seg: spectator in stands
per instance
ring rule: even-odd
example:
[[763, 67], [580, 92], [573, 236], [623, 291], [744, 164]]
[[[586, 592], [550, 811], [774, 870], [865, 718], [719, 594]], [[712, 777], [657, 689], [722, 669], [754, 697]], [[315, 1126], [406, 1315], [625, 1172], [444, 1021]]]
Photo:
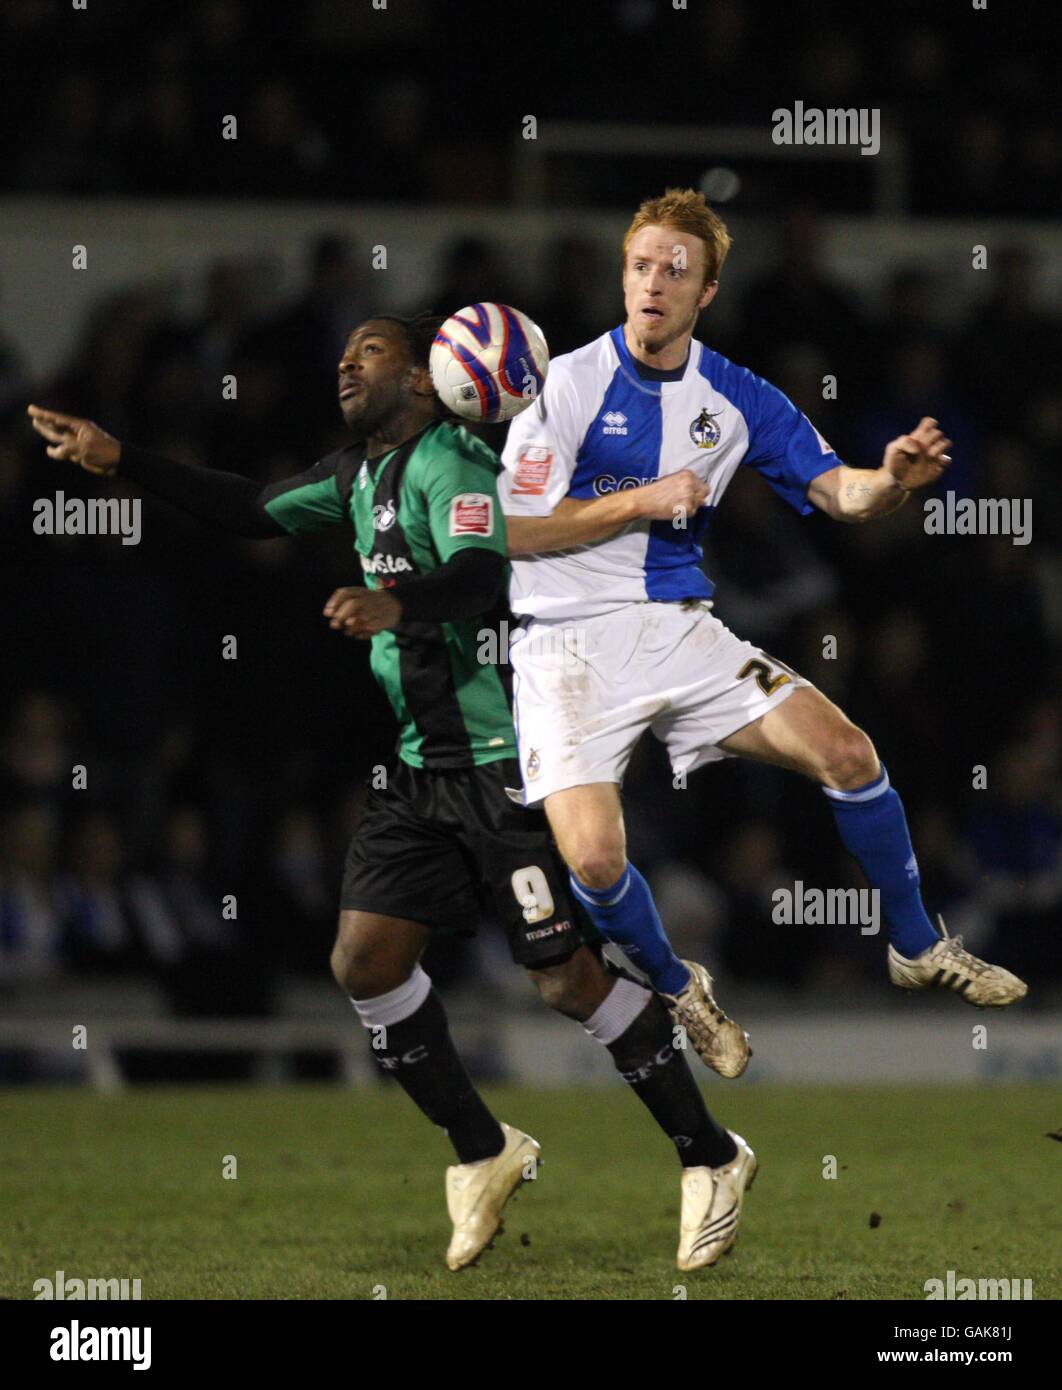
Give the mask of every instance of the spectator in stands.
[[121, 830], [113, 817], [101, 811], [89, 812], [73, 830], [70, 854], [71, 871], [61, 881], [65, 959], [78, 974], [89, 972], [125, 973], [134, 968], [146, 968], [150, 956], [135, 903], [130, 899], [124, 872]]
[[116, 139], [125, 175], [134, 187], [151, 196], [183, 195], [196, 186], [205, 140], [199, 137], [193, 95], [185, 78], [175, 73], [156, 76], [125, 105], [123, 126]]
[[1058, 923], [1062, 900], [1062, 816], [1058, 803], [1060, 761], [1057, 739], [1044, 731], [1038, 737], [1016, 740], [987, 766], [988, 782], [982, 805], [968, 817], [968, 839], [980, 872], [978, 894], [983, 910], [991, 918], [995, 933], [990, 950], [1011, 969], [1026, 969], [1039, 980], [1062, 979], [1062, 955], [1058, 948]]
[[271, 1011], [271, 965], [261, 942], [255, 939], [253, 949], [246, 901], [242, 917], [240, 896], [215, 882], [208, 863], [207, 832], [203, 815], [196, 806], [179, 805], [168, 819], [156, 872], [134, 874], [129, 883], [128, 898], [135, 909], [138, 933], [149, 955], [153, 972], [162, 984], [175, 1011], [182, 1014], [256, 1014]]
[[266, 901], [262, 905], [262, 914], [276, 958], [286, 973], [289, 969], [317, 976], [330, 948], [335, 916], [335, 879], [329, 877], [329, 869], [318, 821], [307, 809], [297, 808], [283, 814], [270, 857], [271, 867]]
[[135, 186], [121, 163], [107, 120], [110, 98], [99, 75], [81, 66], [55, 72], [54, 60], [33, 96], [37, 109], [25, 128], [25, 137], [16, 159], [18, 188], [23, 192], [83, 196], [112, 194]]
[[1035, 304], [1033, 287], [1037, 271], [1035, 257], [1021, 245], [992, 250], [987, 284], [989, 292], [984, 302], [973, 313], [964, 334], [963, 368], [980, 399], [982, 416], [994, 427], [1004, 430], [1012, 427], [1014, 400], [1024, 400], [1044, 387], [1055, 375], [1062, 345], [1059, 323]]
[[723, 970], [737, 980], [779, 984], [793, 989], [806, 982], [819, 955], [825, 954], [832, 944], [822, 933], [836, 929], [778, 923], [773, 920], [775, 890], [786, 889], [792, 894], [797, 876], [789, 867], [778, 830], [772, 825], [752, 820], [731, 833], [714, 867], [726, 901], [719, 960]]
[[542, 292], [537, 301], [530, 302], [528, 311], [543, 330], [553, 357], [568, 352], [594, 338], [600, 331], [600, 316], [595, 304], [595, 292], [601, 281], [602, 255], [598, 241], [575, 233], [569, 233], [554, 240], [548, 247], [541, 280]]
[[285, 368], [280, 386], [285, 402], [284, 414], [293, 428], [305, 428], [307, 419], [316, 420], [318, 430], [331, 418], [339, 419], [334, 386], [335, 369], [352, 326], [372, 312], [365, 299], [365, 281], [356, 269], [350, 240], [333, 232], [319, 237], [311, 245], [307, 263], [307, 283], [303, 294], [263, 329], [264, 350]]
[[324, 132], [308, 114], [302, 95], [295, 83], [284, 78], [271, 78], [258, 86], [251, 96], [249, 113], [240, 129], [239, 138], [231, 142], [227, 181], [232, 192], [241, 192], [274, 198], [329, 195], [337, 170], [332, 144]]
[[0, 419], [21, 411], [29, 385], [29, 380], [26, 365], [15, 341], [6, 334], [0, 334]]
[[448, 315], [470, 304], [486, 300], [520, 305], [521, 297], [510, 272], [504, 264], [498, 247], [483, 238], [465, 235], [451, 243], [443, 252], [439, 278], [436, 288], [429, 296], [431, 307], [440, 313]]
[[7, 732], [0, 747], [0, 776], [6, 795], [15, 801], [30, 800], [57, 812], [59, 797], [69, 788], [73, 759], [67, 740], [68, 713], [60, 702], [49, 694], [39, 691], [25, 694], [16, 706]]
[[61, 907], [55, 872], [53, 817], [39, 805], [25, 805], [7, 815], [4, 823], [0, 867], [0, 983], [8, 984], [45, 978], [61, 971]]
[[782, 223], [781, 243], [773, 266], [751, 284], [743, 298], [739, 321], [741, 328], [737, 359], [763, 374], [771, 373], [783, 349], [813, 343], [846, 379], [846, 390], [857, 391], [861, 388], [863, 367], [861, 361], [865, 331], [863, 315], [851, 292], [838, 285], [823, 267], [824, 230], [819, 213], [806, 206], [793, 206]]
[[806, 529], [793, 512], [781, 506], [759, 479], [746, 475], [735, 477], [726, 494], [726, 516], [707, 536], [705, 570], [712, 575], [726, 575], [717, 595], [717, 611], [730, 628], [751, 633], [755, 640], [773, 651], [798, 621], [836, 597], [838, 585], [834, 574], [817, 553]]

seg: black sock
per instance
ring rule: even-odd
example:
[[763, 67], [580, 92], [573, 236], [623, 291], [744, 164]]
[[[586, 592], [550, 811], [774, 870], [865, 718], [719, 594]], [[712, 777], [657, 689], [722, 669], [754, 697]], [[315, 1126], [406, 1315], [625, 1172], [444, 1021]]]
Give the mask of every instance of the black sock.
[[674, 1048], [672, 1019], [660, 999], [655, 995], [622, 1035], [608, 1046], [618, 1070], [675, 1145], [682, 1167], [706, 1166], [715, 1167], [729, 1162], [737, 1152], [735, 1143], [728, 1133], [714, 1121], [695, 1082], [683, 1050]]
[[504, 1146], [504, 1134], [473, 1085], [453, 1045], [443, 1004], [433, 988], [414, 1014], [383, 1029], [386, 1046], [372, 1051], [383, 1072], [395, 1078], [428, 1119], [445, 1130], [461, 1163], [470, 1163], [498, 1154]]

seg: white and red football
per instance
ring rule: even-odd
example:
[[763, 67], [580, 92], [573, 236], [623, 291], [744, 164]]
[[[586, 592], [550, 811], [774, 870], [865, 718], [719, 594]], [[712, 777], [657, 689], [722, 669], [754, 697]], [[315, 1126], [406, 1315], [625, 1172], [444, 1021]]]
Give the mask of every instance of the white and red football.
[[435, 390], [452, 413], [472, 421], [497, 422], [511, 419], [535, 401], [546, 379], [549, 357], [546, 341], [538, 326], [522, 312], [506, 305], [488, 302], [467, 306], [448, 318], [437, 333], [430, 352], [430, 369]]

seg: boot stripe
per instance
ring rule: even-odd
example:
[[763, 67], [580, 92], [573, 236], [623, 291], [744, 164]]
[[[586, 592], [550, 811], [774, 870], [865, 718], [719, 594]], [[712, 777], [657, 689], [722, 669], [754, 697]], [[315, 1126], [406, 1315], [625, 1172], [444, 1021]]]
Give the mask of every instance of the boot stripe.
[[737, 1218], [735, 1217], [720, 1229], [703, 1231], [698, 1233], [692, 1249], [699, 1250], [711, 1243], [724, 1238], [737, 1225]]
[[702, 1234], [693, 1245], [690, 1254], [698, 1254], [707, 1246], [724, 1240], [731, 1230], [735, 1228], [737, 1223], [736, 1218], [724, 1229], [713, 1233], [707, 1232]]
[[710, 1236], [721, 1226], [732, 1220], [736, 1221], [735, 1213], [738, 1205], [735, 1202], [728, 1211], [721, 1216], [713, 1220], [702, 1228], [702, 1236]]

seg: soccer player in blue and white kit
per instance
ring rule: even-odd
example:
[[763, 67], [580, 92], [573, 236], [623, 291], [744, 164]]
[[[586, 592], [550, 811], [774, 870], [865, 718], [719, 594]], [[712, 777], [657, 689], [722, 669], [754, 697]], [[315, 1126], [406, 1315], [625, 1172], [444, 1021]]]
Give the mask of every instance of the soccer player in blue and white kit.
[[[868, 737], [807, 680], [728, 630], [711, 612], [713, 587], [700, 568], [700, 541], [737, 467], [753, 468], [800, 514], [819, 508], [838, 521], [861, 522], [892, 512], [946, 469], [949, 443], [931, 417], [888, 445], [877, 470], [846, 467], [805, 416], [776, 387], [691, 338], [698, 314], [713, 300], [730, 239], [721, 220], [693, 190], [671, 189], [640, 207], [623, 241], [624, 325], [552, 363], [543, 393], [509, 428], [499, 493], [506, 513], [513, 575], [510, 602], [527, 629], [512, 651], [519, 750], [527, 805], [543, 802], [576, 892], [599, 929], [623, 948], [667, 1002], [705, 1062], [725, 1076], [738, 1076], [748, 1061], [748, 1037], [717, 1008], [704, 966], [679, 960], [671, 950], [645, 880], [627, 860], [619, 788], [634, 745], [647, 728], [665, 743], [676, 774], [734, 754], [800, 772], [822, 786], [842, 840], [879, 896], [887, 929], [889, 978], [904, 989], [951, 988], [978, 1006], [1004, 1006], [1024, 997], [1026, 985], [1013, 974], [979, 960], [932, 924], [921, 899], [918, 870], [902, 805]], [[608, 1019], [593, 1018], [587, 1025], [607, 1037]]]

